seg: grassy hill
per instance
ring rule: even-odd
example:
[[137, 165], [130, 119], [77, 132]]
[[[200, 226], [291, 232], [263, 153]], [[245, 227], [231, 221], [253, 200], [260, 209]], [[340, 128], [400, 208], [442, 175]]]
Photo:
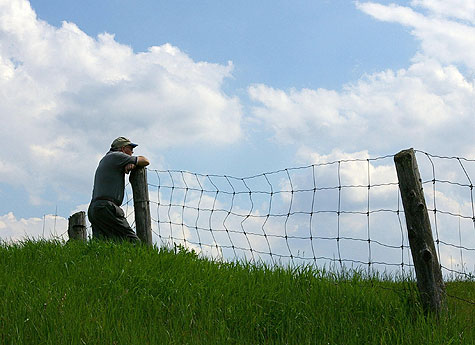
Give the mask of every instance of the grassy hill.
[[[438, 320], [430, 316], [424, 316], [418, 303], [415, 284], [379, 277], [369, 278], [357, 273], [339, 275], [307, 268], [294, 269], [272, 268], [242, 263], [221, 263], [203, 259], [190, 252], [161, 250], [132, 245], [97, 242], [64, 244], [59, 242], [28, 241], [21, 244], [0, 246], [0, 344], [260, 344], [475, 344], [474, 306], [464, 302], [449, 298], [449, 312]], [[474, 300], [475, 295], [475, 282], [452, 282], [447, 284], [448, 292]]]

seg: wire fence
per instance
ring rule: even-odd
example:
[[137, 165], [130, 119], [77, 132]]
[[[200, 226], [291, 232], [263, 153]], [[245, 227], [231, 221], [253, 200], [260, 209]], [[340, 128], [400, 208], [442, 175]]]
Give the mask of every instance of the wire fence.
[[[426, 197], [429, 210], [432, 214], [431, 222], [433, 229], [437, 251], [440, 258], [443, 270], [457, 276], [473, 276], [475, 269], [475, 219], [474, 196], [472, 179], [475, 175], [475, 161], [458, 157], [445, 157], [433, 155], [419, 151], [426, 159], [427, 172], [422, 182], [425, 189], [430, 191]], [[460, 170], [452, 170], [439, 167], [446, 167], [453, 164]]]
[[[279, 170], [242, 178], [225, 175], [202, 174], [179, 170], [148, 170], [149, 191], [151, 203], [153, 240], [160, 245], [185, 247], [206, 256], [224, 260], [243, 260], [274, 265], [312, 265], [337, 269], [364, 268], [371, 272], [384, 272], [406, 276], [412, 274], [413, 266], [398, 183], [392, 155], [373, 158], [350, 158]], [[416, 151], [439, 259], [446, 279], [473, 279], [475, 270], [475, 216], [472, 179], [475, 174], [475, 160], [458, 157], [442, 157], [420, 151]], [[133, 208], [131, 197], [124, 204], [131, 223], [133, 223]]]
[[[366, 270], [369, 274], [382, 273], [414, 280], [414, 271], [393, 154], [374, 158], [368, 157], [357, 158], [347, 157], [332, 161], [323, 161], [305, 166], [283, 169], [247, 177], [197, 173], [180, 170], [148, 170], [148, 185], [151, 208], [153, 241], [156, 245], [170, 247], [181, 246], [205, 256], [219, 260], [231, 261], [242, 260], [269, 265], [292, 266], [309, 265], [334, 271], [351, 269]], [[475, 215], [473, 181], [475, 174], [475, 160], [458, 157], [443, 157], [415, 150], [430, 218], [435, 245], [445, 280], [475, 281]], [[43, 239], [48, 233], [53, 237], [67, 239], [67, 231], [57, 230], [66, 228], [66, 220], [53, 214], [41, 219]], [[123, 207], [130, 224], [135, 227], [131, 186], [127, 185]], [[474, 305], [472, 297], [447, 295], [455, 299]], [[407, 295], [408, 285], [395, 289], [396, 294]], [[87, 231], [91, 238], [92, 232], [88, 224]]]

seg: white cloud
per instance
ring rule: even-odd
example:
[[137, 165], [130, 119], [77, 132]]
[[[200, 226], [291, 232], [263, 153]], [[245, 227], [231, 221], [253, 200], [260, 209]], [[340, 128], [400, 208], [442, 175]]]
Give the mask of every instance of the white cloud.
[[[454, 66], [444, 67], [434, 61], [422, 61], [413, 65], [407, 70], [381, 72], [367, 77], [352, 85], [346, 85], [341, 93], [322, 89], [314, 90], [292, 90], [285, 92], [262, 85], [254, 85], [249, 88], [250, 97], [260, 104], [254, 108], [254, 115], [275, 131], [276, 138], [285, 142], [308, 145], [317, 149], [321, 152], [328, 152], [337, 147], [350, 153], [364, 147], [373, 152], [385, 153], [413, 146], [430, 151], [464, 154], [471, 150], [470, 138], [475, 127], [475, 118], [473, 114], [475, 94], [473, 82], [465, 80]], [[442, 143], [441, 138], [450, 139], [450, 143]]]
[[37, 18], [27, 0], [0, 0], [0, 111], [2, 118], [1, 137], [11, 148], [0, 155], [0, 168], [4, 182], [24, 186], [29, 191], [32, 200], [39, 200], [46, 189], [56, 191], [60, 199], [69, 198], [73, 191], [82, 191], [91, 184], [92, 175], [100, 154], [106, 151], [114, 138], [121, 135], [129, 136], [140, 144], [139, 151], [153, 160], [159, 157], [158, 150], [174, 145], [204, 142], [231, 144], [241, 136], [241, 106], [238, 98], [227, 96], [221, 88], [225, 79], [231, 77], [232, 63], [225, 65], [194, 61], [179, 49], [169, 44], [150, 48], [147, 52], [135, 53], [130, 47], [116, 42], [112, 34], [103, 33], [94, 38], [87, 35], [73, 23], [65, 22], [58, 29]]
[[[283, 142], [307, 146], [321, 153], [327, 153], [337, 148], [345, 152], [355, 152], [364, 148], [373, 154], [395, 153], [401, 149], [413, 147], [442, 154], [465, 155], [469, 157], [473, 154], [472, 135], [475, 128], [475, 117], [473, 113], [475, 106], [475, 29], [472, 25], [445, 17], [426, 15], [412, 8], [395, 5], [386, 6], [371, 2], [357, 3], [358, 8], [379, 20], [399, 23], [412, 28], [412, 34], [421, 41], [421, 49], [412, 60], [412, 64], [407, 68], [396, 71], [388, 70], [365, 76], [355, 83], [345, 84], [340, 92], [324, 89], [292, 89], [285, 91], [261, 84], [249, 86], [248, 92], [255, 105], [253, 113], [256, 118], [274, 131], [276, 139]], [[427, 7], [429, 2], [423, 2]]]
[[[469, 1], [458, 0], [459, 6], [451, 2], [421, 0], [412, 2], [416, 5], [422, 5], [430, 10], [428, 15], [418, 12], [408, 7], [393, 5], [387, 6], [372, 2], [360, 3], [356, 3], [359, 9], [379, 20], [398, 23], [408, 27], [412, 29], [411, 33], [421, 42], [421, 47], [423, 55], [427, 57], [436, 59], [445, 64], [459, 63], [465, 65], [473, 71], [475, 68], [475, 31], [474, 23], [475, 11], [474, 12], [475, 2]], [[468, 23], [457, 19], [464, 19], [469, 21]]]
[[475, 23], [475, 0], [453, 0], [449, 1], [441, 0], [414, 0], [410, 3], [414, 6], [420, 6], [429, 10], [432, 14], [436, 16], [447, 17], [451, 17]]
[[16, 241], [28, 239], [46, 239], [59, 238], [65, 240], [69, 239], [68, 238], [67, 234], [68, 220], [62, 217], [53, 215], [46, 215], [42, 218], [33, 217], [25, 219], [25, 218], [18, 219], [12, 212], [0, 216], [0, 240], [5, 241]]

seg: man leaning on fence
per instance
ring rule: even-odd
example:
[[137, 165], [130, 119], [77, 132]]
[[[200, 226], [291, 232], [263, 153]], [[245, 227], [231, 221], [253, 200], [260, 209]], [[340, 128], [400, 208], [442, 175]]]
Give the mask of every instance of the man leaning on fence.
[[110, 150], [106, 154], [100, 161], [95, 173], [94, 184], [92, 198], [88, 211], [88, 217], [92, 227], [93, 237], [101, 239], [123, 240], [135, 242], [139, 240], [137, 236], [126, 220], [124, 212], [120, 206], [124, 198], [125, 180], [125, 175], [137, 166], [142, 167], [149, 165], [149, 160], [142, 156], [133, 156], [133, 150], [138, 145], [133, 143], [125, 137], [119, 137], [112, 142]]

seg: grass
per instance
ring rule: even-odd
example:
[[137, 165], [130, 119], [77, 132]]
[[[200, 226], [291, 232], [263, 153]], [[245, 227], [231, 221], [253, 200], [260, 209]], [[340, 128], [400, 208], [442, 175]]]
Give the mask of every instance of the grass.
[[[474, 305], [452, 298], [448, 298], [448, 313], [438, 319], [422, 312], [413, 283], [387, 277], [368, 277], [358, 272], [339, 274], [307, 268], [273, 268], [245, 263], [221, 263], [200, 258], [191, 252], [153, 249], [141, 246], [93, 241], [86, 244], [37, 241], [27, 241], [20, 244], [0, 244], [0, 344], [247, 344], [475, 344]], [[475, 300], [475, 282], [454, 281], [446, 284], [448, 293]]]

